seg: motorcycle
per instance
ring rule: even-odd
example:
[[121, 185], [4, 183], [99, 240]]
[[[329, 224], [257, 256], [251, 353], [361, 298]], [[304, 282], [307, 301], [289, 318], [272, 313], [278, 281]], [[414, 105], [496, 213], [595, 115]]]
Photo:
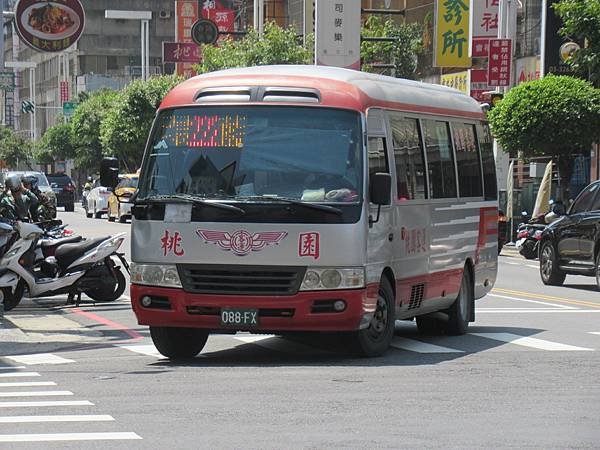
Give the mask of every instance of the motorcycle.
[[53, 256], [49, 256], [36, 263], [36, 248], [45, 231], [35, 223], [16, 222], [14, 227], [19, 236], [0, 259], [0, 291], [3, 298], [5, 311], [11, 310], [19, 304], [26, 291], [29, 298], [43, 297], [68, 294], [67, 303], [79, 304], [82, 292], [95, 301], [108, 302], [121, 298], [126, 286], [126, 281], [120, 266], [115, 265], [114, 257], [118, 258], [129, 273], [129, 266], [122, 253], [117, 252], [126, 237], [124, 232], [111, 237], [84, 240], [73, 243], [64, 243], [56, 248]]
[[[558, 219], [559, 215], [556, 214], [555, 209], [554, 202], [551, 202], [552, 210], [547, 213], [538, 215], [538, 216], [520, 224], [517, 230], [517, 241], [515, 246], [519, 251], [519, 253], [527, 259], [535, 259], [538, 257], [539, 247], [539, 243], [541, 239], [543, 231], [546, 229], [547, 225]], [[525, 219], [528, 214], [524, 211], [522, 215]]]

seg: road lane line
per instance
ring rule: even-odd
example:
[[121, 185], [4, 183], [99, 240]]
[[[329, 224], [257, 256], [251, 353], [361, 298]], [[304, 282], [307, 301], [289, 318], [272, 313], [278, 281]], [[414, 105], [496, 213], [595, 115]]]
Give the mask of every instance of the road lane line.
[[515, 309], [508, 308], [504, 309], [500, 309], [492, 310], [494, 309], [486, 310], [481, 310], [477, 309], [477, 313], [559, 313], [563, 314], [566, 313], [600, 313], [600, 309], [589, 310], [579, 309], [570, 310], [556, 309], [534, 308], [536, 309]]
[[14, 392], [0, 392], [0, 397], [26, 397], [47, 396], [68, 396], [75, 395], [70, 391], [18, 391]]
[[519, 295], [536, 299], [547, 300], [570, 304], [581, 306], [586, 306], [600, 309], [600, 303], [596, 303], [584, 301], [574, 300], [564, 298], [533, 293], [523, 291], [519, 291], [501, 288], [494, 288], [491, 293], [502, 293], [506, 294]]
[[590, 334], [599, 335], [600, 335], [600, 332], [589, 332]]
[[85, 441], [108, 440], [138, 440], [143, 438], [132, 432], [97, 432], [95, 433], [67, 433], [45, 434], [22, 434], [0, 435], [0, 442], [40, 442], [63, 441]]
[[81, 422], [104, 421], [114, 421], [115, 419], [109, 415], [58, 415], [46, 416], [42, 415], [40, 416], [16, 416], [0, 417], [0, 423], [31, 423], [54, 422]]
[[594, 349], [574, 346], [530, 337], [526, 337], [510, 333], [504, 333], [470, 333], [469, 334], [489, 339], [527, 347], [550, 351], [594, 351]]
[[514, 297], [490, 293], [489, 296], [506, 299], [519, 301], [531, 303], [540, 304], [555, 307], [553, 308], [572, 309], [576, 309], [576, 308], [572, 306], [564, 305], [553, 303], [544, 302], [537, 300], [533, 300], [525, 299], [517, 297]]
[[285, 353], [298, 353], [302, 354], [331, 353], [326, 350], [320, 348], [316, 346], [306, 345], [302, 343], [287, 339], [274, 335], [235, 335], [234, 338], [247, 344], [255, 344], [267, 349]]
[[76, 361], [70, 359], [64, 358], [60, 356], [49, 353], [38, 353], [40, 354], [19, 355], [9, 356], [4, 357], [10, 359], [16, 362], [30, 365], [45, 364], [61, 364], [72, 363]]
[[42, 401], [20, 402], [0, 402], [0, 408], [26, 407], [35, 407], [58, 406], [91, 406], [95, 405], [92, 402], [85, 400], [81, 401]]
[[19, 387], [50, 386], [56, 386], [56, 382], [47, 381], [43, 381], [45, 382], [8, 382], [0, 383], [0, 387]]
[[40, 376], [40, 374], [36, 372], [12, 372], [8, 373], [0, 373], [0, 378], [13, 377], [35, 377]]
[[234, 339], [247, 343], [256, 343], [266, 339], [270, 339], [275, 337], [275, 335], [243, 335], [239, 336], [237, 335], [232, 337], [236, 338]]
[[162, 358], [163, 357], [154, 345], [150, 344], [146, 345], [143, 344], [139, 345], [117, 345], [116, 347], [122, 348], [136, 353], [148, 356], [158, 357]]
[[440, 346], [420, 341], [396, 336], [390, 345], [395, 348], [420, 353], [464, 353], [464, 351], [447, 347]]

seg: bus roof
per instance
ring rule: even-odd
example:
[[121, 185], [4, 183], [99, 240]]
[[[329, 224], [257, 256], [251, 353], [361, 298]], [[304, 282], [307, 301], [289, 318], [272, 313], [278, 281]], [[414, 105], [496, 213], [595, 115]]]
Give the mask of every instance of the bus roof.
[[[257, 98], [250, 93], [253, 88], [263, 88], [262, 92], [277, 88], [277, 101], [286, 104], [301, 103], [308, 106], [307, 97], [296, 95], [304, 89], [316, 93], [314, 105], [343, 108], [364, 111], [372, 107], [391, 108], [410, 112], [484, 119], [485, 115], [477, 101], [457, 90], [443, 86], [396, 78], [341, 68], [310, 65], [282, 65], [278, 66], [261, 66], [223, 70], [196, 76], [175, 87], [163, 100], [160, 108], [165, 108], [198, 104], [198, 99], [202, 92], [210, 92], [210, 104], [234, 103], [263, 103], [261, 99]], [[233, 92], [237, 94], [248, 92], [248, 96], [240, 95], [229, 95]]]

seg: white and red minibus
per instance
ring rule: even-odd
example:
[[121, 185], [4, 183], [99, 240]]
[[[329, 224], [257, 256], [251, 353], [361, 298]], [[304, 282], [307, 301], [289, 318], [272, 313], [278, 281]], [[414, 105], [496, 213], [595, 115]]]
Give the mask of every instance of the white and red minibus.
[[474, 302], [492, 289], [497, 273], [497, 189], [492, 143], [484, 115], [477, 101], [450, 88], [343, 69], [313, 66], [268, 66], [221, 71], [195, 77], [174, 88], [162, 102], [148, 140], [133, 208], [131, 301], [139, 323], [149, 326], [153, 342], [163, 355], [174, 358], [194, 356], [201, 351], [210, 333], [259, 332], [345, 332], [355, 352], [367, 356], [383, 354], [393, 338], [395, 320], [415, 320], [421, 333], [463, 334], [475, 316]]

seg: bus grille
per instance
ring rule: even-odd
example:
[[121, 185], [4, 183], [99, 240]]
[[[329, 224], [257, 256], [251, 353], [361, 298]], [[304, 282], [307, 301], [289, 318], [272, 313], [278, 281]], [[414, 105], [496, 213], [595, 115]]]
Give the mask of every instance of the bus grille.
[[183, 288], [186, 292], [204, 294], [241, 295], [292, 295], [296, 294], [302, 281], [306, 269], [302, 267], [287, 267], [219, 265], [201, 265], [179, 264], [178, 269]]

